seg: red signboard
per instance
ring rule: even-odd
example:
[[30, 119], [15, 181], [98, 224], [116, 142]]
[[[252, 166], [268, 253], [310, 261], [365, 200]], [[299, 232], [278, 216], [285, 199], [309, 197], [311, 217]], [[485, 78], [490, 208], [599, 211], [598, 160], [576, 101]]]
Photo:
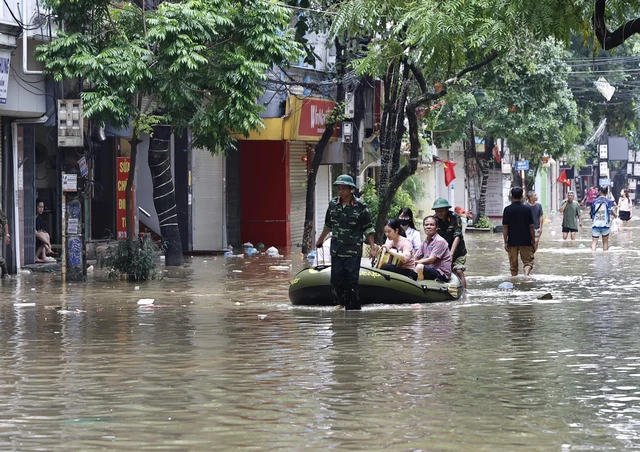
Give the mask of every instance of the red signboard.
[[[116, 162], [117, 166], [116, 170], [117, 172], [117, 224], [116, 226], [118, 239], [127, 239], [126, 206], [126, 187], [130, 169], [130, 157], [118, 157]], [[133, 196], [134, 194], [132, 189], [131, 195], [132, 219], [133, 217]]]
[[[325, 130], [325, 123], [327, 115], [335, 106], [335, 102], [329, 100], [311, 99], [304, 99], [302, 102], [302, 106], [300, 114], [300, 120], [298, 130], [298, 137], [321, 137]], [[338, 128], [336, 127], [333, 137], [338, 137]]]

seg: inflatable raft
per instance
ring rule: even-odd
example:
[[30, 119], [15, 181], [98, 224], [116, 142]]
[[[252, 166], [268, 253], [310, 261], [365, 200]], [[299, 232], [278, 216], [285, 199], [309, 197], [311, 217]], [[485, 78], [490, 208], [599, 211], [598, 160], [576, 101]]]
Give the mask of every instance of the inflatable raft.
[[[459, 279], [454, 274], [449, 282], [426, 281], [428, 280], [414, 281], [402, 275], [374, 268], [361, 267], [359, 281], [360, 300], [362, 305], [369, 304], [406, 304], [440, 302], [456, 300], [463, 296], [464, 289]], [[331, 266], [327, 265], [304, 269], [298, 273], [290, 283], [289, 292], [290, 301], [294, 305], [321, 306], [333, 306], [333, 300], [330, 283]]]

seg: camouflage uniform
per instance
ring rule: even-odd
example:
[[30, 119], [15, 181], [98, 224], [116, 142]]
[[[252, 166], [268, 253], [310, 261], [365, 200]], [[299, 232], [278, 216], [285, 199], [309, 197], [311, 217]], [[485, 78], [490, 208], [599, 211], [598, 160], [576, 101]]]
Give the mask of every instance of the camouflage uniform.
[[447, 220], [444, 221], [437, 217], [436, 217], [438, 224], [438, 234], [446, 240], [451, 250], [451, 248], [456, 237], [460, 237], [460, 240], [454, 255], [452, 255], [452, 270], [458, 270], [465, 271], [466, 258], [467, 252], [463, 235], [461, 217], [456, 213], [449, 211], [447, 214]]
[[324, 229], [332, 231], [331, 246], [332, 265], [331, 276], [332, 291], [335, 303], [344, 306], [348, 309], [360, 309], [358, 284], [360, 264], [362, 253], [362, 246], [364, 237], [374, 233], [373, 226], [370, 213], [365, 203], [360, 198], [353, 198], [350, 204], [343, 206], [340, 198], [336, 197], [330, 201], [325, 218]]

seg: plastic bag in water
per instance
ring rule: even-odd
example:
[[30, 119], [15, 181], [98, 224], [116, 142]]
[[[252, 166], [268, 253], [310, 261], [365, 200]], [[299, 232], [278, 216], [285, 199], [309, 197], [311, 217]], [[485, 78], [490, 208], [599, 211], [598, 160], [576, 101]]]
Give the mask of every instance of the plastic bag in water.
[[273, 247], [268, 248], [266, 252], [267, 252], [268, 256], [273, 257], [279, 257], [279, 253], [278, 249], [272, 246]]
[[500, 289], [506, 290], [510, 290], [514, 288], [514, 284], [510, 282], [503, 282], [498, 285], [499, 290]]

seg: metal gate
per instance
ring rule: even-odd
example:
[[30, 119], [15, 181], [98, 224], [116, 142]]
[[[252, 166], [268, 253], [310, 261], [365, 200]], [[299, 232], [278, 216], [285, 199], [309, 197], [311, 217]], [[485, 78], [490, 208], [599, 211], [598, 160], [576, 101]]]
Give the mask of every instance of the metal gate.
[[292, 250], [301, 245], [303, 236], [304, 220], [306, 209], [307, 161], [306, 163], [307, 150], [307, 146], [306, 142], [292, 141], [289, 142], [290, 160], [289, 177], [290, 175], [290, 213], [289, 217], [290, 225]]
[[193, 251], [212, 251], [221, 250], [227, 248], [225, 198], [225, 158], [221, 156], [212, 156], [210, 152], [206, 150], [193, 148], [192, 153], [192, 173], [193, 177], [192, 186], [193, 190], [192, 223]]

